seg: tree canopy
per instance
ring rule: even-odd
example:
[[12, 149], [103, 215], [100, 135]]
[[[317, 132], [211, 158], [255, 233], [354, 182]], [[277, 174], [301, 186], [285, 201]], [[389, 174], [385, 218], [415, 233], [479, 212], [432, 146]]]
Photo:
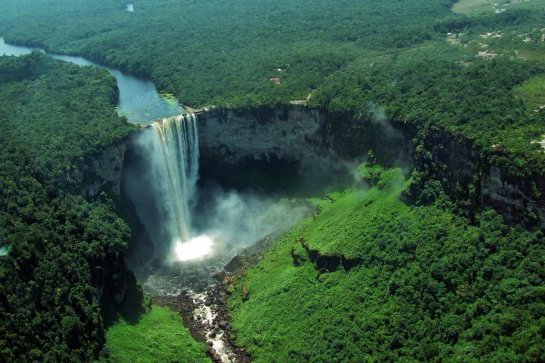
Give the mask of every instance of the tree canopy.
[[104, 71], [55, 61], [39, 52], [23, 57], [0, 57], [0, 246], [5, 252], [0, 258], [0, 353], [1, 361], [64, 361], [73, 360], [88, 361], [98, 357], [104, 343], [104, 314], [113, 306], [112, 283], [126, 284], [130, 290], [131, 278], [123, 260], [130, 234], [128, 226], [116, 213], [114, 205], [105, 194], [96, 200], [87, 200], [59, 186], [59, 179], [79, 159], [129, 134], [131, 130], [115, 113], [116, 94], [115, 81]]

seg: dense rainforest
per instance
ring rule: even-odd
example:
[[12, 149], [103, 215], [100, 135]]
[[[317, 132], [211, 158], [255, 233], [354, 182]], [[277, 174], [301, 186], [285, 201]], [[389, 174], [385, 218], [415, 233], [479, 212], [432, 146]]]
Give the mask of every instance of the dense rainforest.
[[[160, 90], [175, 95], [184, 105], [206, 109], [247, 109], [296, 105], [320, 110], [331, 118], [326, 132], [335, 133], [339, 124], [355, 119], [409, 130], [412, 164], [378, 166], [373, 150], [359, 157], [354, 187], [306, 199], [315, 211], [283, 235], [253, 263], [240, 270], [227, 290], [233, 343], [245, 348], [256, 362], [455, 361], [539, 362], [545, 360], [545, 239], [536, 210], [524, 210], [524, 217], [507, 222], [497, 211], [477, 203], [481, 179], [461, 185], [436, 154], [453, 154], [453, 140], [463, 139], [480, 158], [480, 171], [497, 168], [500, 181], [523, 180], [529, 191], [518, 204], [543, 200], [542, 182], [545, 177], [545, 5], [543, 1], [417, 0], [354, 1], [308, 0], [279, 1], [255, 0], [134, 0], [134, 11], [126, 11], [127, 0], [3, 0], [0, 15], [0, 36], [10, 43], [37, 47], [52, 53], [79, 55], [153, 81]], [[39, 51], [23, 57], [0, 57], [0, 361], [208, 361], [204, 345], [194, 341], [176, 313], [149, 304], [123, 258], [135, 229], [120, 217], [119, 199], [107, 191], [93, 195], [82, 194], [77, 167], [106, 148], [125, 142], [137, 130], [114, 112], [118, 96], [114, 77], [95, 67], [80, 67], [53, 60]], [[436, 135], [451, 135], [447, 142]], [[455, 192], [445, 190], [450, 182]]]
[[121, 286], [132, 283], [133, 295], [141, 294], [123, 259], [131, 230], [117, 214], [111, 200], [105, 194], [94, 200], [87, 200], [75, 193], [78, 186], [64, 180], [77, 160], [102, 147], [119, 141], [133, 130], [117, 116], [113, 108], [117, 99], [115, 80], [104, 71], [89, 67], [84, 68], [53, 60], [39, 52], [24, 57], [0, 57], [0, 186], [0, 241], [3, 252], [0, 258], [0, 352], [3, 361], [57, 361], [76, 360], [87, 361], [98, 357], [104, 344], [104, 321], [124, 309], [131, 310], [120, 301], [116, 303], [113, 296]]
[[361, 117], [372, 117], [375, 110], [380, 109], [386, 118], [423, 127], [438, 124], [477, 140], [484, 150], [516, 153], [514, 158], [502, 158], [501, 163], [510, 162], [513, 175], [524, 173], [524, 169], [531, 168], [543, 175], [544, 156], [536, 142], [542, 139], [545, 122], [543, 113], [533, 111], [543, 104], [543, 99], [536, 100], [527, 83], [544, 75], [543, 54], [545, 49], [540, 28], [545, 21], [542, 4], [536, 0], [499, 5], [498, 11], [467, 15], [452, 13], [452, 0], [356, 1], [285, 1], [272, 4], [268, 1], [166, 1], [138, 0], [134, 12], [125, 11], [126, 2], [117, 0], [93, 2], [64, 0], [59, 2], [7, 1], [0, 16], [0, 33], [8, 42], [36, 46], [53, 52], [83, 55], [98, 62], [114, 66], [133, 74], [151, 78], [161, 90], [174, 94], [182, 103], [194, 107], [248, 107], [267, 104], [272, 105], [298, 101], [337, 112], [355, 113]]

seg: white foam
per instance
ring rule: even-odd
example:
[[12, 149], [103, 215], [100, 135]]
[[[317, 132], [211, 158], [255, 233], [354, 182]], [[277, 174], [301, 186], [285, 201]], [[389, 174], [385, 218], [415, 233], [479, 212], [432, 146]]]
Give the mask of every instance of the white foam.
[[212, 239], [208, 236], [202, 235], [185, 242], [179, 241], [181, 240], [176, 241], [174, 249], [175, 249], [176, 259], [178, 261], [188, 261], [200, 259], [209, 256], [213, 253], [213, 248], [214, 244]]

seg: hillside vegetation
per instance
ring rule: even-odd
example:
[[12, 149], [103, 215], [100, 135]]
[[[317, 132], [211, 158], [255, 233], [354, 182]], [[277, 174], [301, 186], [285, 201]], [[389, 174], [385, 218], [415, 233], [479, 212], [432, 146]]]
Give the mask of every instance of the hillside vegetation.
[[[501, 218], [492, 212], [483, 212], [475, 226], [451, 213], [443, 197], [433, 206], [408, 206], [399, 199], [405, 184], [400, 169], [384, 170], [376, 166], [361, 170], [374, 185], [368, 190], [354, 189], [332, 194], [315, 202], [319, 209], [318, 213], [297, 225], [240, 278], [230, 301], [238, 343], [244, 346], [261, 362], [442, 361], [539, 362], [545, 355], [545, 303], [543, 285], [544, 236], [541, 232], [531, 233], [504, 225]], [[244, 284], [250, 293], [247, 302], [241, 299]]]
[[[87, 200], [59, 187], [60, 177], [80, 158], [128, 135], [131, 130], [115, 113], [116, 94], [114, 80], [106, 72], [92, 68], [84, 68], [56, 61], [39, 52], [21, 58], [0, 57], [0, 247], [3, 252], [0, 257], [0, 360], [5, 362], [24, 361], [88, 361], [98, 357], [104, 343], [104, 321], [124, 309], [137, 313], [141, 294], [131, 274], [127, 272], [123, 258], [130, 235], [129, 227], [117, 215], [111, 201], [104, 195], [97, 200]], [[111, 289], [126, 283], [132, 300], [118, 306], [114, 303]], [[98, 300], [97, 290], [102, 288], [102, 300]]]

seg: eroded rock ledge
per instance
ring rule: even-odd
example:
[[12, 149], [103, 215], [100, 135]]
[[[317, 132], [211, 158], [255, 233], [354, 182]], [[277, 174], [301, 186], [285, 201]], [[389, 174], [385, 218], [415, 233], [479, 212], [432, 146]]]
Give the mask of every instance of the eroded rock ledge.
[[446, 193], [472, 213], [491, 207], [504, 216], [508, 223], [523, 223], [530, 227], [545, 228], [545, 175], [513, 176], [507, 167], [496, 161], [504, 156], [500, 151], [485, 151], [480, 149], [472, 139], [437, 126], [420, 132], [420, 138], [415, 142], [416, 129], [407, 125], [391, 121], [379, 122], [354, 118], [350, 113], [335, 114], [299, 105], [287, 105], [276, 107], [261, 107], [250, 109], [214, 109], [202, 112], [198, 115], [201, 150], [201, 175], [203, 179], [214, 179], [231, 186], [247, 186], [253, 183], [276, 186], [287, 176], [295, 179], [305, 177], [304, 164], [323, 165], [328, 168], [339, 164], [346, 160], [362, 161], [369, 149], [373, 150], [379, 163], [386, 166], [397, 165], [413, 165], [417, 170], [426, 172], [430, 178], [440, 181]]
[[294, 266], [300, 266], [304, 261], [308, 260], [314, 263], [315, 267], [319, 274], [327, 272], [332, 272], [341, 269], [348, 271], [362, 263], [361, 258], [354, 258], [352, 259], [342, 255], [327, 255], [321, 254], [318, 250], [314, 250], [310, 248], [308, 243], [305, 239], [301, 238], [299, 242], [302, 248], [305, 252], [307, 256], [303, 256], [297, 253], [295, 249], [292, 249], [291, 254]]

